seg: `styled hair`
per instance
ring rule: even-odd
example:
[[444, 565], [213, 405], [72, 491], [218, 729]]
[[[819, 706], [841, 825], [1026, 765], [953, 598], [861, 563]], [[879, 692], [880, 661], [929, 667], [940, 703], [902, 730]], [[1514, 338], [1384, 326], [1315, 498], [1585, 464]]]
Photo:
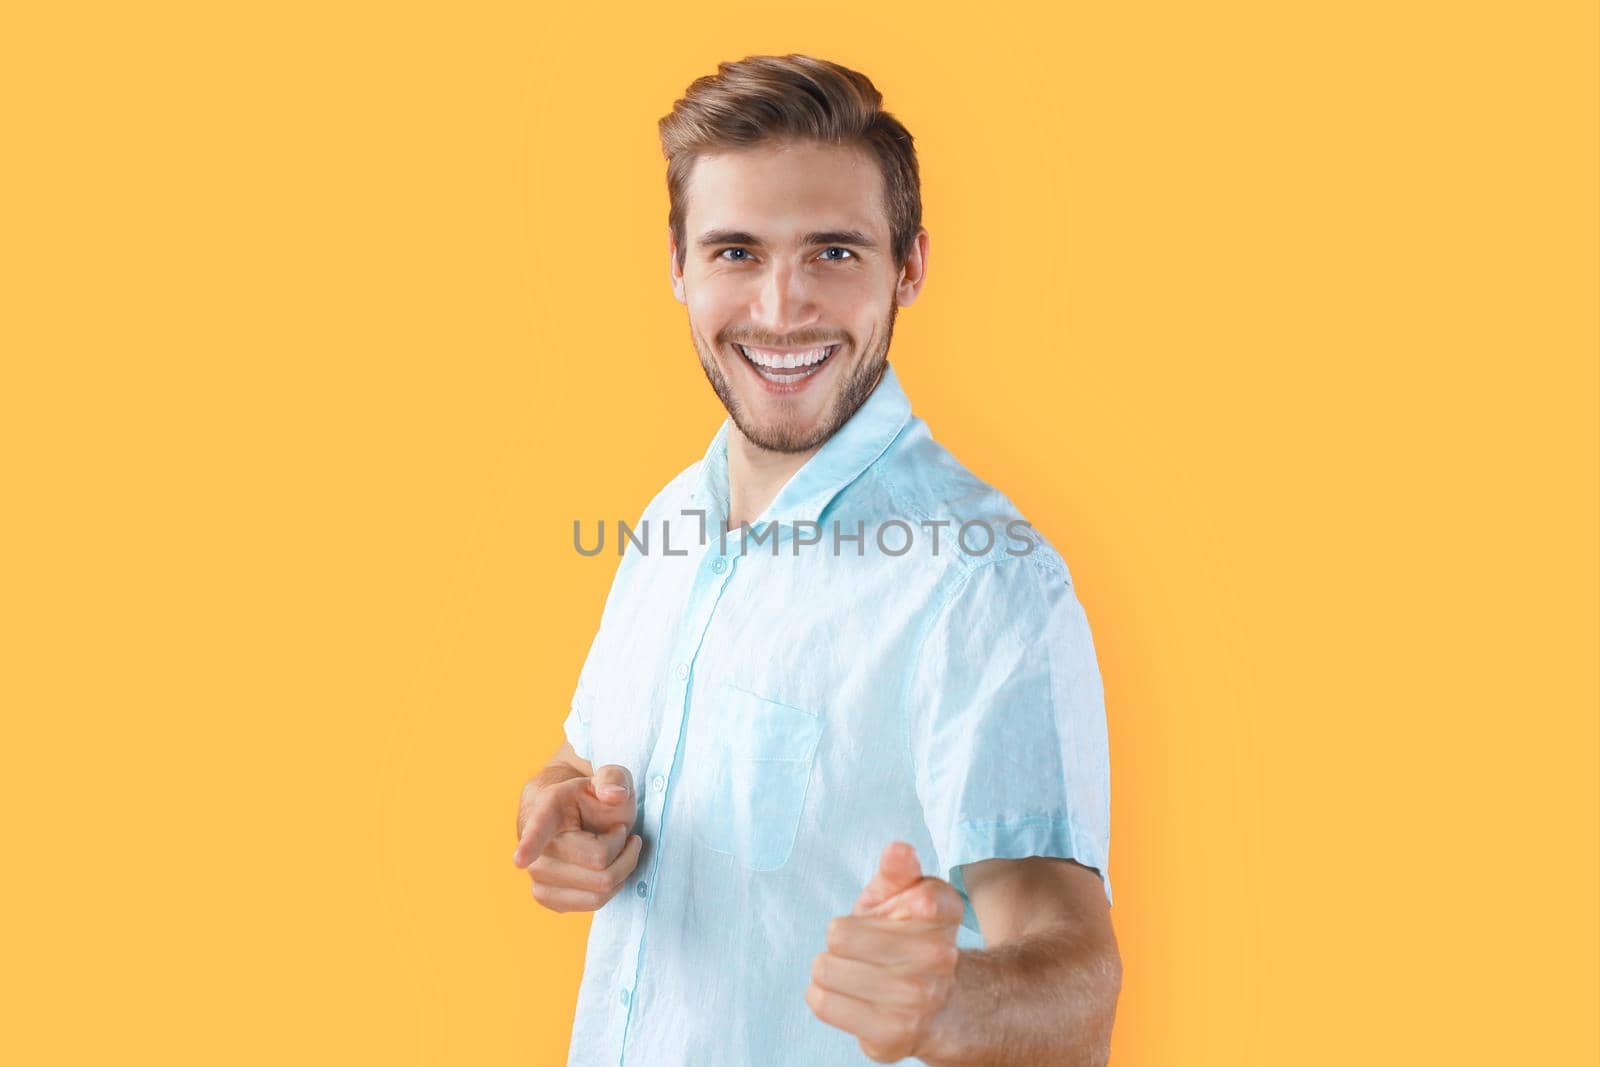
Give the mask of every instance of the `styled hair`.
[[686, 256], [687, 185], [699, 154], [754, 145], [771, 140], [807, 140], [865, 148], [876, 160], [883, 177], [894, 267], [902, 268], [921, 225], [920, 179], [912, 136], [896, 117], [881, 108], [882, 95], [866, 76], [838, 64], [801, 54], [780, 56], [760, 55], [718, 64], [717, 73], [696, 78], [657, 126], [667, 166], [669, 225], [676, 244], [679, 270]]

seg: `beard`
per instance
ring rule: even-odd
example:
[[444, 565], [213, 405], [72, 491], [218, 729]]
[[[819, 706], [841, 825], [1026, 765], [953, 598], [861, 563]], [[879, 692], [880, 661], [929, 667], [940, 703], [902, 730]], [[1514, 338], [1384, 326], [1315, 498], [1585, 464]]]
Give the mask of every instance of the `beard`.
[[[764, 450], [780, 453], [803, 453], [818, 447], [834, 435], [862, 406], [874, 390], [886, 365], [898, 306], [891, 296], [881, 341], [875, 343], [872, 351], [854, 367], [826, 410], [813, 427], [783, 419], [772, 425], [754, 424], [720, 368], [713, 353], [703, 344], [691, 325], [691, 335], [708, 381], [737, 428], [751, 443]], [[733, 358], [744, 359], [736, 352]], [[838, 351], [830, 359], [839, 357]]]

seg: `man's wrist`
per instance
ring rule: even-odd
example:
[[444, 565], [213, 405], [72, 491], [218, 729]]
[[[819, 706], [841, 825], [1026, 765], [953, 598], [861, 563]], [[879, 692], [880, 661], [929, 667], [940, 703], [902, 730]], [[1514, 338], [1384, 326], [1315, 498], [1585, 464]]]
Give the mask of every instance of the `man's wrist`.
[[[916, 1055], [930, 1067], [977, 1067], [981, 1065], [1019, 1065], [1045, 1062], [1104, 1063], [1120, 984], [1120, 960], [1098, 945], [1084, 940], [1071, 925], [1037, 929], [1006, 943], [962, 951], [958, 957], [954, 987]], [[1075, 990], [1074, 1001], [1063, 1006], [1060, 991]], [[1115, 978], [1105, 978], [1108, 966], [1115, 969]]]
[[973, 1052], [970, 1039], [978, 1020], [994, 1008], [994, 1004], [981, 1003], [986, 997], [991, 1001], [996, 999], [994, 991], [984, 983], [977, 980], [975, 950], [959, 951], [951, 993], [929, 1028], [927, 1039], [917, 1053], [917, 1057], [930, 1067], [958, 1067], [971, 1061]]

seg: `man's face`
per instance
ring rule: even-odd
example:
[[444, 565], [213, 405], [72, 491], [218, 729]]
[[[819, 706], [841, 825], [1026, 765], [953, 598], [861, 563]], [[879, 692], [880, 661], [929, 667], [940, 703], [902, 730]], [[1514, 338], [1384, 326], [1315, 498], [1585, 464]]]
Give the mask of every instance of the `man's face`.
[[921, 231], [903, 270], [892, 261], [882, 174], [865, 150], [806, 141], [765, 144], [698, 158], [688, 184], [684, 266], [678, 271], [675, 245], [669, 236], [673, 289], [688, 310], [691, 335], [706, 375], [740, 433], [760, 448], [787, 453], [806, 452], [819, 446], [853, 415], [875, 387], [886, 362], [897, 307], [911, 302], [920, 288], [927, 247], [926, 231]]

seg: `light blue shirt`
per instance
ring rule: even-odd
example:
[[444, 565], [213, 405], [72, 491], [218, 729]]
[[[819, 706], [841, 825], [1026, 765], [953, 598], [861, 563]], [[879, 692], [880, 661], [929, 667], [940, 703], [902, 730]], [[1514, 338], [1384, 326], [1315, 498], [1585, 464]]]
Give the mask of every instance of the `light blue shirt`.
[[[1102, 685], [1089, 626], [1064, 560], [1003, 495], [973, 475], [930, 435], [890, 365], [863, 406], [794, 474], [748, 531], [723, 532], [728, 505], [726, 418], [705, 453], [659, 493], [632, 527], [564, 725], [569, 743], [595, 767], [620, 763], [633, 773], [642, 848], [635, 871], [592, 921], [569, 1053], [569, 1067], [693, 1064], [697, 1067], [871, 1065], [854, 1036], [816, 1019], [804, 997], [830, 918], [848, 914], [892, 839], [915, 845], [925, 873], [948, 879], [966, 897], [960, 866], [992, 857], [1065, 856], [1099, 871], [1109, 903], [1109, 765]], [[969, 900], [957, 946], [982, 947], [984, 940]], [[617, 523], [608, 527], [605, 553], [617, 553]], [[587, 523], [583, 549], [594, 549], [595, 526]]]

